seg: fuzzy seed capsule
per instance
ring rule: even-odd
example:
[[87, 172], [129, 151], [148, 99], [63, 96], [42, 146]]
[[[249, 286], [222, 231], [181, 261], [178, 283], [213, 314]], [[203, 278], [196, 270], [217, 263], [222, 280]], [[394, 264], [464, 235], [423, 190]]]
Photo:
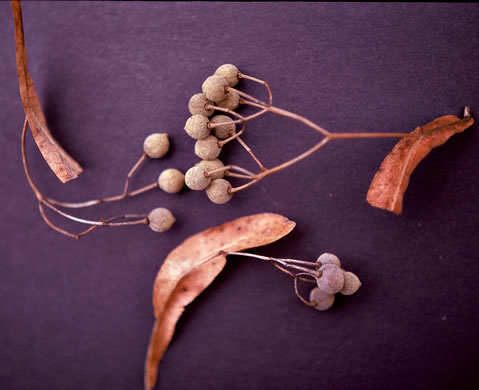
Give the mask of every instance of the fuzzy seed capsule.
[[165, 133], [153, 133], [145, 138], [143, 146], [144, 152], [151, 158], [160, 158], [164, 156], [168, 152], [170, 143], [169, 145], [168, 135]]
[[[196, 164], [194, 165], [199, 166], [204, 168], [206, 172], [210, 172], [224, 167], [224, 165], [219, 159], [215, 159], [213, 160], [203, 160]], [[209, 176], [212, 180], [222, 178], [224, 177], [225, 172], [224, 170], [222, 171], [211, 174], [209, 174]]]
[[337, 265], [333, 264], [326, 264], [321, 266], [319, 270], [323, 273], [317, 280], [318, 287], [324, 292], [328, 294], [334, 294], [339, 292], [343, 288], [344, 284], [344, 277], [343, 272]]
[[208, 126], [209, 122], [208, 118], [203, 115], [196, 114], [187, 119], [184, 129], [188, 134], [191, 137], [195, 139], [201, 139], [205, 138], [210, 134], [210, 130]]
[[221, 152], [221, 148], [218, 144], [218, 139], [211, 135], [203, 139], [196, 141], [195, 146], [195, 154], [202, 159], [207, 160], [213, 160], [217, 158]]
[[148, 218], [149, 222], [149, 226], [153, 231], [158, 232], [163, 232], [169, 230], [174, 223], [175, 219], [172, 213], [168, 209], [159, 207], [153, 210], [149, 213]]
[[359, 279], [354, 273], [346, 271], [343, 271], [344, 277], [344, 285], [342, 289], [340, 291], [341, 294], [345, 295], [349, 295], [353, 294], [360, 288], [362, 284]]
[[315, 306], [313, 306], [316, 310], [323, 311], [324, 311], [328, 309], [333, 305], [335, 298], [336, 297], [332, 294], [328, 294], [324, 292], [320, 289], [320, 288], [316, 287], [311, 290], [310, 295], [310, 302]]
[[176, 169], [172, 168], [171, 169], [167, 169], [162, 172], [159, 176], [158, 182], [160, 189], [168, 193], [178, 193], [183, 188], [185, 179], [183, 173]]
[[227, 122], [233, 122], [231, 118], [225, 115], [216, 115], [211, 118], [210, 123], [213, 124], [222, 123], [226, 123], [217, 127], [213, 127], [213, 131], [216, 137], [220, 139], [226, 139], [235, 134], [236, 132], [236, 124]]
[[203, 82], [202, 86], [202, 90], [206, 98], [211, 101], [215, 102], [223, 100], [226, 96], [227, 88], [229, 85], [227, 80], [223, 77], [216, 75], [214, 75], [209, 77]]
[[226, 95], [226, 97], [222, 100], [217, 102], [216, 105], [220, 107], [232, 110], [234, 110], [239, 106], [240, 98], [239, 94], [235, 92], [231, 91], [229, 91]]
[[199, 166], [195, 166], [187, 170], [185, 177], [185, 183], [190, 189], [195, 190], [203, 190], [207, 188], [211, 181], [211, 178], [205, 176], [205, 172], [206, 172], [204, 168]]
[[207, 105], [214, 105], [214, 103], [210, 101], [205, 97], [203, 93], [197, 93], [191, 97], [188, 104], [188, 108], [192, 116], [193, 115], [202, 115], [206, 117], [210, 117], [213, 114], [214, 110], [213, 108], [207, 109], [206, 108]]
[[323, 254], [319, 256], [315, 263], [317, 263], [316, 268], [320, 268], [322, 265], [329, 264], [334, 264], [338, 266], [338, 267], [342, 267], [339, 259], [336, 255], [329, 253], [323, 253]]
[[238, 74], [239, 72], [238, 68], [234, 65], [230, 64], [223, 64], [215, 71], [215, 75], [218, 75], [225, 78], [230, 86], [233, 87], [237, 84], [238, 84], [239, 80]]
[[218, 204], [222, 204], [226, 203], [231, 199], [232, 195], [231, 190], [232, 186], [227, 180], [223, 179], [214, 179], [206, 189], [206, 193], [209, 199], [214, 203]]

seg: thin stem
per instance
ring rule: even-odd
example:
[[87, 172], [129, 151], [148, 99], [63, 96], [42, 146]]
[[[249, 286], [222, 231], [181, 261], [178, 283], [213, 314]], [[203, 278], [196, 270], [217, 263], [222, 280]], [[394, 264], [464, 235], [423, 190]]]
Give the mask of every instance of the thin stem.
[[326, 137], [332, 140], [339, 139], [345, 139], [366, 138], [403, 138], [411, 134], [407, 133], [386, 133], [388, 132], [381, 133], [331, 133]]
[[148, 157], [145, 152], [142, 155], [129, 172], [125, 181], [124, 188], [122, 194], [103, 198], [97, 199], [81, 202], [66, 202], [60, 201], [50, 198], [45, 199], [51, 204], [67, 208], [81, 208], [88, 207], [99, 204], [113, 202], [117, 201], [122, 200], [128, 197], [132, 197], [142, 193], [148, 190], [155, 188], [155, 186], [150, 185], [139, 189], [128, 194], [129, 182], [133, 175], [137, 170], [140, 166]]
[[254, 178], [252, 177], [254, 176], [238, 174], [231, 172], [227, 171], [226, 173], [225, 171], [225, 176], [237, 178], [250, 179]]
[[96, 221], [88, 220], [76, 217], [66, 213], [58, 209], [54, 206], [49, 203], [45, 200], [39, 201], [54, 211], [68, 219], [81, 223], [91, 225], [112, 227], [113, 226], [124, 226], [142, 224], [148, 224], [148, 218], [144, 217], [138, 220], [123, 222], [118, 222], [116, 223], [112, 222], [108, 222], [105, 220]]
[[143, 153], [139, 159], [134, 165], [127, 175], [127, 176], [124, 187], [123, 194], [121, 194], [125, 197], [127, 196], [129, 183], [130, 178], [132, 177], [135, 172], [140, 166], [148, 157], [149, 156], [145, 153]]
[[257, 157], [255, 155], [252, 151], [243, 140], [239, 137], [238, 136], [237, 140], [250, 155], [256, 163], [260, 168], [261, 171], [263, 172], [267, 170]]
[[[286, 267], [302, 271], [309, 274], [313, 276], [317, 276], [319, 274], [315, 270], [311, 270], [311, 269], [295, 265], [289, 263], [296, 262], [301, 262], [297, 260], [291, 259], [287, 259], [270, 257], [264, 256], [243, 252], [236, 252], [232, 251], [230, 252], [226, 252], [226, 255], [234, 255], [241, 256], [250, 257], [266, 261], [272, 261], [277, 262], [282, 265]], [[308, 262], [302, 262], [303, 263], [310, 263]]]
[[263, 85], [266, 89], [269, 97], [269, 106], [273, 105], [272, 104], [272, 93], [271, 89], [269, 85], [266, 81], [250, 76], [244, 74], [240, 72], [238, 72], [238, 78], [242, 78], [250, 80], [258, 83]]
[[305, 275], [308, 273], [299, 273], [295, 275], [294, 282], [294, 286], [295, 292], [298, 298], [306, 305], [310, 307], [314, 307], [316, 305], [304, 299], [301, 295], [298, 290], [297, 282], [300, 276]]
[[329, 138], [323, 138], [320, 142], [305, 152], [298, 156], [290, 160], [275, 167], [269, 169], [257, 175], [257, 178], [260, 179], [271, 174], [279, 171], [297, 163], [298, 162], [306, 158], [318, 150], [326, 144], [329, 140]]
[[218, 141], [218, 145], [220, 148], [224, 146], [226, 144], [232, 141], [237, 138], [244, 133], [246, 126], [247, 125], [243, 124], [243, 128], [241, 130], [230, 137], [223, 140]]
[[206, 173], [206, 177], [213, 175], [211, 174], [219, 173], [223, 171], [234, 170], [244, 173], [247, 177], [251, 178], [256, 175], [251, 172], [245, 169], [235, 165], [228, 165], [216, 169], [211, 171], [207, 171]]
[[158, 181], [155, 181], [155, 182], [131, 192], [132, 193], [127, 194], [127, 197], [133, 197], [148, 191], [159, 187], [159, 185]]
[[232, 91], [237, 93], [241, 96], [258, 104], [264, 107], [267, 107], [268, 105], [260, 100], [246, 93], [232, 87], [227, 87], [227, 91]]
[[[296, 278], [296, 274], [295, 274], [287, 269], [286, 269], [281, 266], [276, 262], [275, 261], [271, 261], [271, 264], [277, 268], [281, 271], [289, 275], [294, 278], [295, 276]], [[307, 282], [316, 284], [316, 280], [313, 281], [313, 280], [300, 277], [299, 276], [299, 280]]]
[[258, 182], [261, 179], [257, 178], [256, 178], [245, 184], [241, 186], [232, 188], [230, 191], [230, 193], [233, 193], [238, 192], [247, 188]]

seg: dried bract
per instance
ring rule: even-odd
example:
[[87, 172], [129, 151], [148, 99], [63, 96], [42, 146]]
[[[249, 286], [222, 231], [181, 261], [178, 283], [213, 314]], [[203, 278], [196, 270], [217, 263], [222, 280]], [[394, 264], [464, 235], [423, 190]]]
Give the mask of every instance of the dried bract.
[[189, 238], [171, 252], [162, 265], [156, 279], [153, 291], [153, 302], [156, 320], [152, 332], [145, 365], [145, 390], [151, 390], [154, 386], [156, 381], [158, 364], [163, 356], [173, 336], [176, 324], [185, 307], [193, 301], [211, 283], [224, 267], [226, 260], [223, 251], [239, 251], [272, 243], [289, 233], [294, 228], [295, 223], [280, 215], [265, 213], [240, 218], [206, 230]]

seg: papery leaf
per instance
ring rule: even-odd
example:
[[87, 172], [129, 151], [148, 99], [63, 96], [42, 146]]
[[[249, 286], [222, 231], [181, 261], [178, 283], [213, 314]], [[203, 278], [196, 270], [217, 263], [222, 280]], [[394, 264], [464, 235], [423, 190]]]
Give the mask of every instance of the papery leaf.
[[186, 305], [190, 303], [210, 284], [223, 268], [226, 262], [225, 254], [218, 254], [222, 251], [238, 251], [268, 244], [275, 241], [289, 233], [294, 228], [295, 223], [278, 214], [265, 213], [240, 218], [206, 230], [190, 237], [169, 254], [160, 269], [155, 282], [153, 292], [153, 304], [156, 318], [149, 345], [145, 367], [145, 389], [151, 390], [156, 382], [158, 364], [170, 342], [174, 332], [176, 324]]
[[23, 106], [34, 139], [45, 160], [56, 175], [63, 183], [75, 178], [82, 172], [82, 168], [58, 143], [54, 138], [47, 127], [45, 118], [40, 105], [31, 76], [27, 68], [27, 56], [24, 38], [22, 15], [20, 1], [12, 0], [11, 5], [14, 21], [16, 48], [16, 60], [20, 91]]
[[425, 158], [432, 149], [445, 143], [452, 135], [463, 131], [472, 125], [475, 121], [468, 115], [468, 108], [466, 108], [463, 120], [451, 115], [442, 116], [423, 126], [418, 127], [407, 136], [400, 140], [386, 157], [372, 180], [367, 196], [367, 201], [373, 206], [400, 214], [402, 210], [403, 197], [409, 183], [410, 176], [421, 160]]

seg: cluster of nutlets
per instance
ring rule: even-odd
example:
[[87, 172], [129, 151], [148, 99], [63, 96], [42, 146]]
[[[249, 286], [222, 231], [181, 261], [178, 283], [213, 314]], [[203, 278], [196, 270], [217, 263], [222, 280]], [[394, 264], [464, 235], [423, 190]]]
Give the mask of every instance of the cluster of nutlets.
[[329, 309], [334, 303], [336, 293], [340, 293], [344, 295], [349, 295], [353, 294], [361, 287], [361, 283], [359, 279], [354, 273], [346, 271], [341, 268], [341, 264], [339, 258], [333, 254], [329, 253], [324, 253], [316, 260], [316, 269], [320, 272], [320, 276], [316, 278], [317, 286], [311, 290], [309, 300], [311, 305], [317, 310], [323, 311]]
[[[214, 74], [206, 79], [202, 86], [202, 93], [198, 93], [192, 96], [189, 102], [188, 107], [192, 116], [188, 119], [184, 128], [189, 136], [196, 140], [194, 151], [195, 155], [202, 159], [201, 161], [187, 171], [185, 175], [185, 183], [191, 190], [205, 190], [209, 199], [216, 204], [225, 204], [232, 198], [231, 185], [225, 178], [225, 171], [220, 169], [225, 166], [218, 158], [225, 140], [236, 134], [236, 125], [229, 116], [221, 114], [213, 115], [216, 107], [234, 111], [239, 106], [240, 96], [234, 91], [228, 91], [228, 87], [234, 87], [239, 81], [239, 72], [236, 66], [229, 64], [224, 64], [219, 67]], [[212, 171], [218, 171], [211, 174]]]
[[[143, 144], [144, 153], [150, 158], [156, 159], [164, 157], [167, 153], [170, 145], [167, 133], [154, 133], [148, 136], [147, 136]], [[158, 187], [167, 193], [177, 193], [182, 190], [185, 180], [183, 173], [177, 169], [173, 168], [169, 168], [161, 172], [158, 179]], [[156, 232], [163, 232], [169, 230], [175, 221], [175, 217], [173, 215], [168, 209], [160, 207], [152, 210], [148, 215], [149, 227]]]

